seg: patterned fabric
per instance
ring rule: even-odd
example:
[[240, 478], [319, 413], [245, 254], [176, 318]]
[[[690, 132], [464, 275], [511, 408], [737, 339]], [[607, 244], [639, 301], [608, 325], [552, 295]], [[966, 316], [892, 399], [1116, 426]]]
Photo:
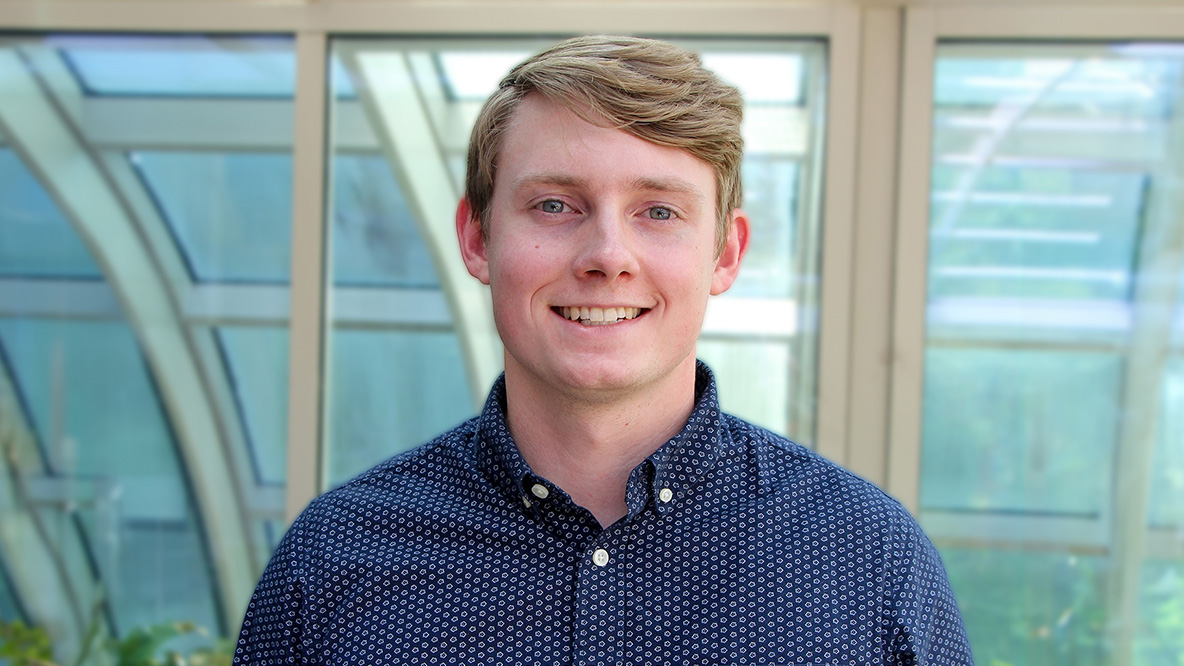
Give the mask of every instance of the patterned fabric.
[[859, 664], [972, 664], [958, 610], [936, 551], [904, 508], [877, 489], [792, 442], [719, 411], [713, 375], [699, 364], [696, 407], [684, 430], [632, 471], [627, 487], [627, 516], [606, 529], [557, 486], [531, 472], [506, 429], [504, 380], [496, 382], [482, 414], [422, 447], [393, 458], [314, 501], [286, 534], [260, 580], [244, 619], [234, 664]]

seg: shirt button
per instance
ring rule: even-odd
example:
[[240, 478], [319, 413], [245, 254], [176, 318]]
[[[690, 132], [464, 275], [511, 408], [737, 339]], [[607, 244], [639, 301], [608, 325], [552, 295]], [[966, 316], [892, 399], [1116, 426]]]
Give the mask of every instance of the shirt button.
[[604, 549], [597, 549], [593, 555], [593, 562], [598, 566], [602, 567], [606, 565], [609, 559], [609, 553]]
[[669, 488], [662, 488], [659, 493], [659, 498], [661, 502], [665, 503], [671, 501], [673, 494], [672, 490]]
[[533, 495], [540, 499], [546, 499], [549, 495], [549, 491], [544, 485], [535, 483], [531, 488], [531, 491]]
[[528, 497], [524, 496], [522, 498], [523, 503], [526, 508], [531, 508], [532, 504], [529, 499]]

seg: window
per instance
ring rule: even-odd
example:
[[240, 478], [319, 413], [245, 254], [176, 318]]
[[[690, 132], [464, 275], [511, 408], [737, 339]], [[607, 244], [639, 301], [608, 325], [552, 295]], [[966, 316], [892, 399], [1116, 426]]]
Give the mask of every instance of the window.
[[922, 521], [943, 552], [980, 662], [1106, 664], [1132, 646], [1139, 664], [1169, 664], [1184, 648], [1177, 581], [1183, 560], [1165, 543], [1181, 528], [1182, 445], [1180, 376], [1184, 221], [1177, 183], [1184, 173], [1184, 48], [1169, 44], [993, 44], [948, 41], [938, 46], [936, 66], [920, 500]]
[[286, 429], [287, 307], [290, 268], [291, 136], [282, 132], [254, 132], [251, 127], [292, 125], [294, 54], [289, 39], [70, 35], [0, 41], [0, 325], [0, 417], [7, 512], [0, 542], [0, 615], [39, 621], [52, 616], [60, 649], [76, 643], [96, 620], [116, 637], [160, 623], [193, 622], [218, 636], [234, 631], [251, 588], [282, 532]]

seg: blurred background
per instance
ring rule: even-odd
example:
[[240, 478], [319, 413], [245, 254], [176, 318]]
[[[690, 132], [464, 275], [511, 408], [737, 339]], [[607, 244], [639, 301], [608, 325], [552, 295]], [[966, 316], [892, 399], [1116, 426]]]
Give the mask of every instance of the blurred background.
[[254, 583], [287, 525], [312, 497], [474, 415], [502, 364], [486, 291], [460, 264], [453, 228], [469, 130], [480, 104], [513, 63], [567, 35], [607, 31], [664, 37], [692, 49], [745, 97], [744, 205], [754, 223], [752, 247], [737, 285], [710, 305], [698, 352], [718, 376], [724, 409], [792, 438], [879, 484], [917, 515], [945, 560], [980, 665], [1184, 665], [1184, 2], [1127, 3], [809, 2], [490, 2], [142, 0], [8, 0], [0, 6], [0, 643], [64, 663], [117, 663], [112, 647], [141, 640], [196, 664], [225, 662]]

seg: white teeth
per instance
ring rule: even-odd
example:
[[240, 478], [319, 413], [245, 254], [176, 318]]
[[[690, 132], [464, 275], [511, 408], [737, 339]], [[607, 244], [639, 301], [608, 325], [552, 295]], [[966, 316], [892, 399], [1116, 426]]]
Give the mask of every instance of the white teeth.
[[577, 307], [565, 306], [558, 309], [562, 316], [573, 321], [579, 321], [585, 325], [605, 325], [614, 324], [622, 320], [627, 320], [635, 318], [640, 314], [641, 308], [620, 306], [604, 308], [598, 307]]

